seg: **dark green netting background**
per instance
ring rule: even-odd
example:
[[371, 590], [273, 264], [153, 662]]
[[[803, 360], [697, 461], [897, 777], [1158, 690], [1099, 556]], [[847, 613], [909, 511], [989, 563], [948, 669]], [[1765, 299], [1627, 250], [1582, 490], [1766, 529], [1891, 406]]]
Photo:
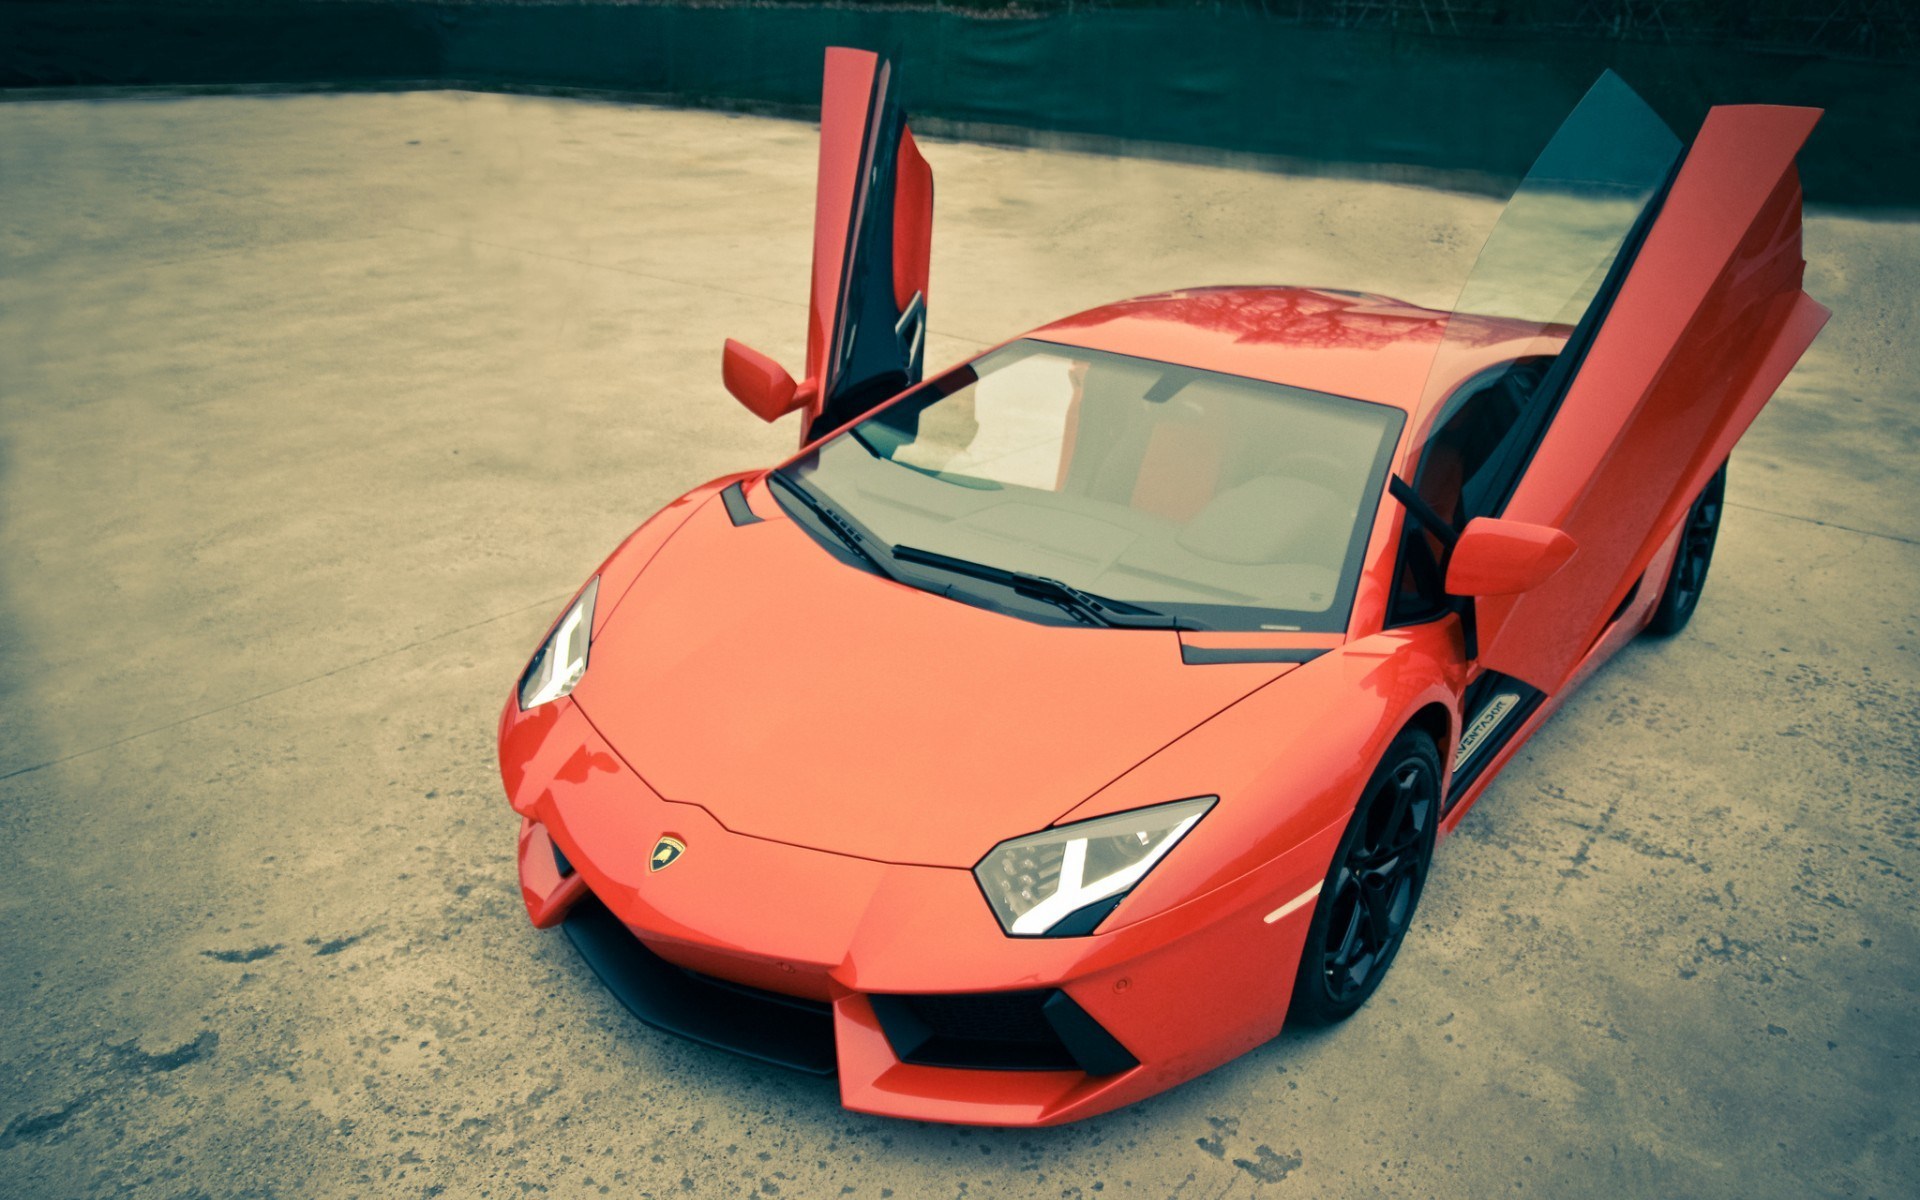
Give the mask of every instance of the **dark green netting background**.
[[909, 104], [927, 131], [1013, 139], [1054, 135], [1276, 157], [1310, 169], [1363, 172], [1499, 191], [1516, 178], [1601, 68], [1615, 68], [1685, 134], [1713, 102], [1818, 104], [1830, 113], [1801, 159], [1812, 202], [1911, 206], [1920, 202], [1920, 74], [1905, 21], [1815, 23], [1806, 5], [1674, 5], [1672, 25], [1654, 28], [1502, 23], [1514, 5], [1425, 3], [1446, 22], [1413, 18], [1408, 0], [1215, 7], [1111, 5], [989, 17], [951, 8], [627, 4], [363, 3], [356, 0], [63, 0], [0, 0], [0, 87], [322, 84], [356, 87], [433, 84], [606, 90], [675, 102], [803, 114], [816, 103], [822, 47], [842, 43], [890, 51], [904, 61]]

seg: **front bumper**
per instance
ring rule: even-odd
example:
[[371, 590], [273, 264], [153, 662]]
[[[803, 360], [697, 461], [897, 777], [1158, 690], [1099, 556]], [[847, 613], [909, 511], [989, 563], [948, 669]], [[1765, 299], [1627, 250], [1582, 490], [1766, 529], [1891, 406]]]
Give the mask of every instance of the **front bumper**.
[[[861, 1112], [974, 1124], [1033, 1125], [1071, 1121], [1122, 1106], [1202, 1073], [1271, 1038], [1282, 1022], [1312, 905], [1270, 923], [1264, 918], [1321, 880], [1340, 830], [1336, 828], [1234, 882], [1173, 909], [1095, 936], [1053, 939], [1005, 937], [967, 870], [875, 862], [732, 833], [699, 805], [662, 799], [606, 743], [570, 698], [522, 714], [510, 700], [501, 724], [501, 766], [509, 798], [522, 817], [518, 864], [523, 898], [536, 926], [564, 925], [603, 979], [645, 1021], [691, 1038], [782, 1065], [838, 1075], [843, 1104]], [[983, 1009], [1021, 1014], [1022, 1045], [1039, 1045], [1051, 1030], [1065, 1052], [989, 1067], [955, 1066], [952, 1053], [927, 1051], [914, 1037], [913, 1014], [946, 1011], [982, 993], [995, 994]], [[648, 870], [654, 845], [667, 834], [685, 843], [685, 853], [664, 870]], [[555, 863], [556, 845], [572, 872]]]

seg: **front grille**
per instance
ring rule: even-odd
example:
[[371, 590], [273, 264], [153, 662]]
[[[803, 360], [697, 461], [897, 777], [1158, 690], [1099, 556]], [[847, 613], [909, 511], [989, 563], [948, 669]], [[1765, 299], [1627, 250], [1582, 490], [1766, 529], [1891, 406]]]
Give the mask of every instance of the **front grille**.
[[966, 1041], [1035, 1045], [1058, 1045], [1058, 1039], [1040, 1010], [1052, 991], [1023, 991], [966, 995], [931, 995], [906, 998], [906, 1002], [938, 1038]]
[[1138, 1061], [1065, 993], [1057, 989], [1024, 991], [933, 995], [876, 995], [868, 997], [897, 1056], [904, 1062], [927, 1066], [1000, 1070], [1076, 1070], [1099, 1076], [1136, 1067]]

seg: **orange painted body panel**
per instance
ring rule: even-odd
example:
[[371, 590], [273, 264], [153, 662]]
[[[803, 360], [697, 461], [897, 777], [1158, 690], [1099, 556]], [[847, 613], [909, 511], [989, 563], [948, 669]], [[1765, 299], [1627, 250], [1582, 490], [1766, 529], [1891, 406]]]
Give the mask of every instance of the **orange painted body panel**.
[[1534, 589], [1564, 566], [1577, 550], [1577, 544], [1564, 531], [1544, 526], [1481, 517], [1467, 523], [1451, 553], [1444, 582], [1449, 595], [1475, 597], [1514, 594]]
[[723, 385], [750, 411], [764, 421], [770, 422], [804, 404], [806, 398], [800, 395], [792, 377], [770, 357], [733, 339], [727, 339], [723, 346], [722, 369]]
[[[645, 602], [647, 620], [621, 622], [593, 643], [593, 665], [573, 697], [659, 794], [707, 809], [729, 830], [891, 862], [970, 867], [1010, 832], [1041, 828], [1158, 749], [1289, 668], [1289, 664], [1229, 664], [1198, 672], [1183, 665], [1175, 632], [1043, 625], [954, 602], [844, 565], [827, 554], [763, 493], [755, 493], [761, 523], [735, 528], [720, 505], [709, 504], [687, 521], [628, 603]], [[770, 773], [770, 765], [806, 762], [825, 750], [834, 754], [837, 770]]]
[[[621, 764], [576, 706], [562, 700], [547, 718], [509, 712], [503, 741], [533, 764], [513, 805], [527, 818], [520, 844], [523, 899], [540, 924], [589, 888], [654, 952], [669, 961], [756, 987], [835, 1002], [839, 1020], [873, 1021], [862, 997], [870, 993], [965, 992], [1044, 984], [1062, 987], [1143, 1062], [1137, 1070], [1094, 1080], [1077, 1072], [1017, 1073], [1016, 1080], [1038, 1088], [1023, 1098], [990, 1087], [1007, 1073], [903, 1066], [884, 1044], [839, 1041], [842, 1088], [851, 1107], [933, 1118], [1007, 1124], [1069, 1120], [1135, 1100], [1221, 1064], [1278, 1031], [1305, 920], [1266, 923], [1262, 917], [1322, 871], [1331, 847], [1324, 836], [1168, 913], [1088, 938], [1007, 940], [991, 921], [979, 922], [980, 894], [966, 870], [893, 865], [729, 833], [696, 807], [664, 801]], [[671, 869], [649, 876], [646, 853], [664, 831], [682, 837], [690, 849]], [[560, 880], [550, 853], [555, 842], [577, 868], [578, 884]], [[958, 1075], [974, 1075], [975, 1098], [954, 1107]], [[1205, 976], [1216, 984], [1198, 1001], [1190, 992], [1191, 980]]]
[[[1580, 661], [1559, 693], [1551, 694], [1517, 729], [1512, 739], [1498, 751], [1474, 783], [1452, 799], [1439, 831], [1442, 839], [1451, 834], [1516, 753], [1601, 666], [1645, 630], [1660, 600], [1660, 588], [1651, 585], [1643, 587], [1617, 619], [1605, 628]], [[1657, 551], [1647, 570], [1648, 580], [1663, 580], [1672, 565], [1681, 535], [1677, 526]]]
[[[946, 867], [890, 862], [732, 830], [701, 805], [667, 799], [627, 763], [644, 756], [606, 736], [594, 718], [595, 691], [584, 681], [572, 697], [522, 713], [511, 699], [501, 717], [501, 767], [514, 808], [530, 822], [521, 837], [522, 892], [532, 919], [550, 925], [589, 890], [664, 960], [758, 988], [833, 1001], [843, 1101], [858, 1110], [986, 1124], [1056, 1123], [1119, 1107], [1226, 1062], [1279, 1031], [1311, 907], [1270, 925], [1263, 918], [1319, 881], [1357, 794], [1402, 708], [1448, 703], [1462, 670], [1446, 653], [1458, 640], [1444, 624], [1397, 630], [1331, 651], [1308, 664], [1179, 665], [1177, 636], [1209, 641], [1207, 635], [1036, 626], [903, 589], [835, 562], [799, 533], [758, 483], [746, 489], [761, 523], [734, 528], [718, 503], [704, 503], [652, 562], [664, 578], [721, 558], [705, 538], [777, 537], [813, 559], [803, 570], [835, 573], [824, 594], [844, 602], [835, 584], [888, 587], [944, 613], [1002, 623], [1030, 674], [1073, 681], [1074, 667], [1033, 660], [1040, 639], [1065, 639], [1066, 654], [1101, 645], [1120, 667], [1108, 684], [1134, 699], [1184, 675], [1180, 699], [1213, 720], [1181, 714], [1174, 723], [1201, 726], [1137, 768], [1095, 772], [1120, 777], [978, 817], [978, 852], [1007, 832], [1132, 808], [1211, 787], [1225, 798], [1170, 859], [1148, 876], [1095, 937], [1008, 940], [991, 917], [969, 870], [975, 850]], [[1115, 1077], [923, 1067], [899, 1062], [877, 1028], [865, 995], [987, 991], [1058, 985], [1143, 1063]], [[732, 761], [820, 828], [847, 830], [878, 800], [843, 802], [830, 791], [793, 798], [791, 759], [748, 744]], [[671, 678], [607, 652], [619, 633], [598, 639], [590, 679], [613, 679], [621, 693], [673, 692]], [[1045, 795], [1047, 774], [1106, 736], [1044, 744], [1001, 767]], [[662, 608], [649, 579], [623, 601], [668, 631], [694, 619]], [[647, 853], [661, 835], [678, 836], [690, 849], [669, 871], [649, 875]], [[794, 564], [763, 548], [746, 559], [775, 572]], [[743, 664], [706, 663], [707, 679], [739, 679]], [[564, 880], [553, 866], [549, 836], [577, 869]], [[730, 686], [710, 693], [719, 707], [752, 689]], [[1093, 688], [1074, 688], [1068, 699], [1083, 713]], [[689, 749], [689, 760], [726, 749], [704, 742]], [[788, 653], [790, 664], [819, 666], [812, 654]], [[766, 661], [767, 646], [754, 646], [745, 661]], [[874, 713], [857, 731], [865, 736], [886, 713]], [[925, 636], [913, 617], [902, 636]]]
[[831, 341], [839, 312], [844, 271], [868, 119], [868, 105], [879, 60], [872, 53], [835, 47], [828, 50], [824, 71], [818, 162], [805, 379], [818, 383], [828, 368]]
[[924, 300], [929, 289], [934, 193], [932, 172], [910, 131], [903, 130], [899, 147], [898, 171], [893, 250], [893, 284], [896, 307], [904, 309], [918, 293]]
[[[1546, 693], [1446, 807], [1438, 832], [1449, 835], [1514, 754], [1580, 683], [1648, 624], [1675, 558], [1687, 505], [1818, 330], [1825, 312], [1799, 292], [1799, 188], [1790, 163], [1812, 119], [1791, 110], [1715, 110], [1503, 517], [1551, 528], [1533, 549], [1578, 546], [1560, 570], [1524, 595], [1477, 600], [1481, 657], [1469, 662], [1459, 614], [1389, 628], [1405, 512], [1384, 498], [1373, 515], [1346, 630], [1336, 633], [1099, 628], [1029, 621], [902, 585], [841, 560], [795, 522], [759, 471], [696, 488], [643, 525], [601, 565], [587, 667], [570, 694], [523, 712], [510, 694], [498, 728], [502, 783], [518, 815], [521, 894], [533, 923], [551, 927], [596, 900], [633, 936], [634, 952], [688, 974], [814, 1006], [849, 1108], [889, 1115], [995, 1125], [1057, 1124], [1119, 1107], [1231, 1060], [1281, 1029], [1320, 886], [1367, 781], [1394, 737], [1412, 725], [1432, 733], [1450, 782], [1466, 691], [1490, 670], [1518, 677]], [[1124, 301], [1048, 325], [1028, 336], [1250, 377], [1396, 407], [1407, 414], [1390, 469], [1413, 480], [1440, 404], [1463, 383], [1512, 360], [1561, 352], [1572, 330], [1422, 309], [1380, 296], [1299, 288], [1203, 288]], [[1174, 848], [1082, 936], [1008, 936], [970, 869], [1000, 843], [1047, 828], [1195, 797], [1217, 798]], [[1008, 1070], [905, 1062], [881, 1016], [899, 999], [1058, 992], [1137, 1064], [1112, 1070]], [[888, 82], [875, 56], [836, 49], [827, 60], [808, 348], [809, 382], [830, 371], [873, 112]], [[933, 176], [902, 125], [889, 218], [891, 303], [924, 297]], [[1174, 475], [1133, 489], [1135, 508], [1186, 515], [1207, 455], [1172, 441], [1149, 451]], [[669, 836], [683, 853], [655, 870], [654, 849]]]

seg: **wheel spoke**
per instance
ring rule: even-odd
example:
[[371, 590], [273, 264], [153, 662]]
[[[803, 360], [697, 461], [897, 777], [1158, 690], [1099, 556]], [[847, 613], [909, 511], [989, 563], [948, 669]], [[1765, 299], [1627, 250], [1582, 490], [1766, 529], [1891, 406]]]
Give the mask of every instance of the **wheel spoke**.
[[1397, 795], [1391, 836], [1388, 845], [1390, 853], [1397, 859], [1413, 848], [1425, 833], [1430, 801], [1425, 774], [1416, 767], [1410, 766], [1396, 783]]
[[1362, 897], [1356, 897], [1348, 919], [1339, 939], [1327, 957], [1329, 973], [1346, 970], [1364, 950], [1364, 923], [1363, 912], [1365, 905]]
[[1364, 985], [1372, 971], [1378, 956], [1373, 952], [1369, 951], [1346, 968], [1343, 992], [1349, 992]]
[[1410, 765], [1395, 778], [1393, 806], [1387, 827], [1389, 831], [1387, 846], [1396, 848], [1402, 843], [1402, 832], [1407, 822], [1410, 808], [1420, 781], [1418, 768]]
[[1687, 522], [1676, 577], [1678, 589], [1684, 599], [1690, 601], [1701, 591], [1711, 559], [1721, 513], [1721, 503], [1710, 491], [1696, 500]]
[[1397, 855], [1370, 863], [1355, 877], [1365, 889], [1387, 885], [1403, 870], [1403, 858]]
[[1403, 851], [1406, 841], [1403, 830], [1417, 773], [1411, 766], [1380, 788], [1373, 797], [1366, 813], [1367, 834], [1355, 848], [1355, 865], [1364, 872], [1376, 870], [1387, 860]]
[[1378, 885], [1365, 886], [1362, 893], [1368, 926], [1374, 948], [1384, 949], [1391, 941], [1393, 930], [1391, 916], [1392, 902], [1398, 883], [1397, 878], [1391, 877]]

